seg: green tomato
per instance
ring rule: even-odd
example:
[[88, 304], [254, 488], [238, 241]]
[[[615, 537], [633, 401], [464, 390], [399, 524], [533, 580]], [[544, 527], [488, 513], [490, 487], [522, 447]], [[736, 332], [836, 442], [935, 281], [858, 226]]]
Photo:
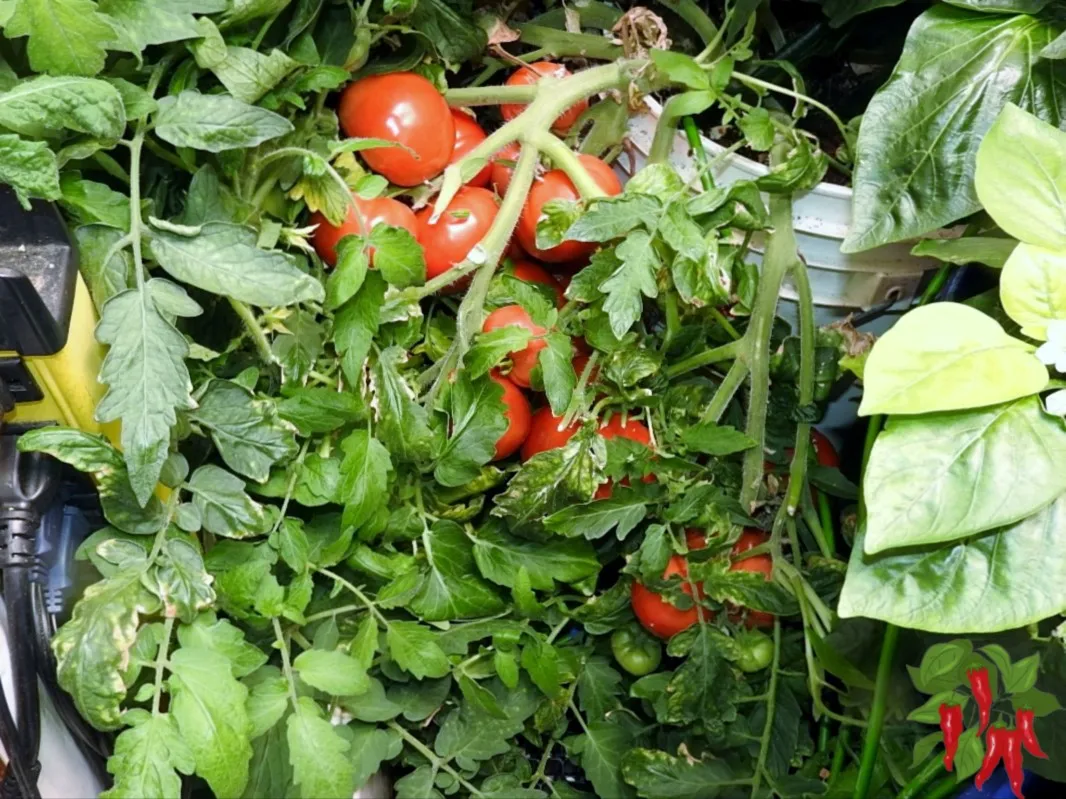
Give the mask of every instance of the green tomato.
[[611, 636], [611, 646], [614, 657], [624, 670], [635, 676], [644, 676], [654, 671], [661, 662], [662, 652], [660, 642], [634, 625], [616, 630]]
[[737, 636], [736, 641], [739, 655], [736, 660], [737, 666], [746, 673], [756, 672], [768, 667], [774, 657], [774, 643], [766, 634], [756, 630], [750, 630]]

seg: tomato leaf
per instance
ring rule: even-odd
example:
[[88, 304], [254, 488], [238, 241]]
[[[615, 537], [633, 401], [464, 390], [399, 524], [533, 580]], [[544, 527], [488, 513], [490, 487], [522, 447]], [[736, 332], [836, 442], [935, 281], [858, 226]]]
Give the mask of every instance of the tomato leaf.
[[475, 478], [480, 472], [481, 467], [494, 459], [497, 440], [508, 430], [509, 422], [505, 414], [507, 409], [503, 399], [503, 387], [485, 375], [473, 380], [464, 373], [448, 386], [445, 400], [450, 420], [450, 436], [443, 446], [434, 471], [434, 478], [443, 486], [459, 486]]
[[108, 759], [107, 769], [115, 778], [114, 785], [99, 795], [105, 799], [138, 799], [149, 796], [165, 799], [178, 799], [181, 795], [181, 779], [178, 772], [188, 775], [193, 773], [195, 762], [191, 751], [179, 732], [171, 714], [149, 715], [121, 733], [115, 741], [114, 754]]

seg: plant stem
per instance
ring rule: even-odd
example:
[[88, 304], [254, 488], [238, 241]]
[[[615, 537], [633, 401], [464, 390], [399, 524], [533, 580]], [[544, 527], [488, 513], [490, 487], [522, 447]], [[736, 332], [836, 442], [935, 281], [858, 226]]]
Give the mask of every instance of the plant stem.
[[145, 146], [152, 154], [171, 165], [188, 173], [195, 173], [195, 170], [176, 156], [151, 139], [145, 140]]
[[[763, 460], [765, 445], [765, 427], [769, 396], [769, 373], [770, 339], [781, 286], [785, 275], [798, 259], [796, 241], [792, 223], [792, 195], [774, 194], [770, 198], [770, 222], [772, 230], [766, 248], [757, 291], [756, 305], [745, 339], [749, 343], [748, 362], [751, 374], [751, 384], [746, 435], [757, 444], [745, 452], [740, 501], [746, 513], [756, 498], [763, 478]], [[786, 156], [789, 144], [780, 138], [772, 150], [771, 163], [779, 163]]]
[[623, 57], [624, 52], [621, 46], [612, 43], [609, 39], [599, 35], [569, 32], [531, 23], [527, 23], [517, 26], [522, 42], [542, 49], [555, 58], [563, 57], [584, 58], [607, 61], [613, 61]]
[[349, 581], [337, 574], [327, 569], [317, 567], [316, 572], [334, 580], [339, 583], [356, 596], [378, 621], [383, 625], [388, 627], [388, 621], [380, 612], [377, 608], [375, 603], [366, 596], [362, 591]]
[[[710, 314], [715, 321], [721, 326], [732, 339], [739, 340], [741, 335], [722, 312], [718, 308], [712, 307], [710, 310]], [[742, 251], [747, 251], [745, 247]]]
[[919, 771], [898, 794], [897, 799], [918, 799], [928, 784], [945, 773], [942, 757], [938, 754], [933, 754]]
[[295, 689], [295, 678], [291, 666], [289, 648], [278, 618], [274, 617], [272, 621], [274, 632], [282, 660], [283, 672], [288, 683], [288, 688], [289, 696], [294, 712], [297, 708], [297, 697]]
[[668, 290], [665, 294], [664, 307], [666, 318], [666, 328], [663, 339], [662, 350], [664, 353], [668, 351], [671, 344], [680, 328], [680, 318], [678, 310], [678, 298], [676, 292], [672, 290]]
[[703, 145], [701, 136], [694, 120], [691, 116], [685, 116], [683, 122], [686, 137], [695, 157], [697, 164], [700, 168], [700, 179], [704, 190], [710, 190], [714, 188], [714, 179], [710, 169], [705, 149]]
[[807, 96], [774, 83], [762, 80], [740, 72], [734, 71], [730, 77], [750, 87], [760, 88], [785, 95], [818, 109], [827, 115], [837, 127], [844, 142], [848, 142], [848, 132], [843, 122], [835, 112], [824, 104]]
[[465, 779], [445, 761], [440, 758], [429, 748], [395, 721], [389, 721], [388, 726], [400, 735], [403, 740], [425, 757], [436, 768], [440, 768], [447, 772], [474, 797], [484, 797], [483, 793]]
[[817, 493], [819, 522], [823, 533], [828, 550], [829, 557], [835, 558], [837, 553], [836, 547], [835, 530], [831, 505], [828, 496], [820, 491]]
[[605, 196], [605, 192], [595, 181], [584, 167], [576, 153], [567, 146], [564, 142], [547, 131], [537, 131], [528, 137], [529, 141], [551, 160], [554, 166], [564, 171], [584, 199], [590, 199]]
[[763, 772], [768, 754], [774, 718], [778, 677], [778, 670], [780, 661], [781, 633], [780, 619], [775, 617], [773, 638], [774, 650], [770, 671], [769, 685], [767, 689], [766, 712], [766, 719], [760, 741], [760, 746], [752, 781], [752, 797], [758, 797]]
[[945, 263], [940, 266], [940, 267], [923, 292], [917, 304], [918, 306], [922, 306], [935, 299], [946, 282], [951, 272], [954, 265]]
[[885, 628], [876, 679], [873, 703], [863, 744], [858, 775], [852, 799], [866, 799], [873, 776], [879, 754], [881, 734], [887, 709], [887, 698], [892, 669], [899, 636], [899, 628], [890, 624]]
[[130, 184], [130, 176], [122, 166], [111, 156], [107, 152], [99, 151], [92, 155], [94, 161], [107, 173], [128, 185]]
[[822, 555], [828, 558], [835, 558], [835, 544], [832, 539], [832, 531], [824, 528], [812, 505], [809, 492], [801, 492], [799, 500], [802, 516], [811, 532], [817, 541]]
[[701, 416], [700, 421], [717, 423], [737, 391], [748, 375], [748, 367], [744, 360], [738, 357], [733, 363], [722, 382], [717, 389], [711, 401]]
[[366, 609], [365, 604], [353, 605], [346, 605], [312, 614], [305, 617], [304, 621], [308, 624], [320, 620]]
[[[800, 346], [800, 366], [798, 382], [799, 406], [806, 406], [812, 404], [814, 388], [815, 332], [813, 297], [805, 263], [798, 257], [790, 271], [796, 287], [798, 298]], [[811, 432], [809, 423], [802, 422], [797, 425], [796, 439], [790, 471], [790, 480], [785, 502], [789, 514], [794, 516], [802, 494], [807, 488], [806, 475]]]
[[164, 668], [168, 654], [170, 641], [175, 621], [174, 616], [165, 618], [163, 636], [159, 646], [155, 663], [155, 686], [153, 698], [152, 711], [153, 716], [159, 715], [161, 699]]
[[258, 323], [253, 312], [247, 304], [232, 298], [228, 298], [229, 303], [240, 319], [246, 331], [254, 344], [261, 359], [268, 365], [276, 363], [269, 341]]
[[663, 370], [666, 377], [672, 379], [693, 370], [738, 357], [744, 351], [744, 341], [733, 341], [705, 351], [698, 353], [670, 366]]
[[944, 778], [936, 783], [923, 795], [923, 799], [947, 799], [947, 797], [955, 796], [963, 787], [954, 775], [948, 775]]
[[849, 727], [843, 726], [839, 731], [835, 742], [832, 760], [830, 766], [830, 775], [829, 779], [830, 785], [838, 777], [843, 767], [850, 731]]

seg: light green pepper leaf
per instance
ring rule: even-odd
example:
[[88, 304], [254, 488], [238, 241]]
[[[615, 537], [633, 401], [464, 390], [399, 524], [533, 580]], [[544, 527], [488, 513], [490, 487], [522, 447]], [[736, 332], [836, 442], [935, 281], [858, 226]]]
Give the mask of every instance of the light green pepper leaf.
[[865, 546], [870, 555], [890, 548], [926, 545], [956, 540], [997, 527], [1014, 523], [1045, 507], [1066, 490], [1066, 429], [1060, 419], [1044, 414], [1038, 397], [1031, 397], [980, 410], [891, 419], [872, 449], [863, 484], [868, 516]]
[[1005, 264], [1000, 279], [1000, 298], [1004, 309], [1013, 321], [1018, 323], [1026, 336], [1040, 340], [1047, 340], [1047, 325], [1052, 321], [1066, 319], [1066, 248], [1055, 251], [1022, 242], [1015, 248]]
[[874, 346], [867, 359], [864, 372], [864, 396], [859, 410], [860, 416], [882, 413], [913, 414], [984, 407], [1035, 394], [1047, 385], [1047, 370], [1032, 354], [1031, 346], [1006, 334], [997, 322], [969, 306], [953, 303], [933, 303], [908, 312]]

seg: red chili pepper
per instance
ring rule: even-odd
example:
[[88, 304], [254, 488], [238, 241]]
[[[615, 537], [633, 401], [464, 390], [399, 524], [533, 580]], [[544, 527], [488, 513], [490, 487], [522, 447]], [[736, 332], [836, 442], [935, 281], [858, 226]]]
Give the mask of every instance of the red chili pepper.
[[945, 751], [944, 760], [944, 766], [948, 772], [953, 771], [953, 762], [958, 748], [959, 740], [963, 727], [963, 710], [961, 706], [947, 703], [942, 703], [939, 708], [940, 726], [944, 736]]
[[1021, 736], [1021, 742], [1025, 749], [1032, 755], [1039, 758], [1047, 759], [1048, 755], [1043, 751], [1038, 740], [1034, 727], [1034, 711], [1030, 710], [1019, 710], [1016, 715], [1017, 728]]
[[992, 705], [992, 694], [989, 681], [989, 673], [987, 668], [969, 669], [967, 673], [973, 694], [979, 710], [980, 722], [978, 732], [978, 736], [988, 727]]
[[1007, 744], [1004, 734], [1010, 732], [1005, 728], [993, 727], [988, 730], [986, 738], [986, 751], [980, 769], [975, 779], [975, 785], [978, 790], [982, 790], [985, 783], [992, 775], [1004, 754]]
[[1003, 760], [1013, 794], [1018, 799], [1025, 799], [1021, 789], [1024, 781], [1022, 746], [1022, 738], [1020, 730], [1002, 730], [1005, 747]]

